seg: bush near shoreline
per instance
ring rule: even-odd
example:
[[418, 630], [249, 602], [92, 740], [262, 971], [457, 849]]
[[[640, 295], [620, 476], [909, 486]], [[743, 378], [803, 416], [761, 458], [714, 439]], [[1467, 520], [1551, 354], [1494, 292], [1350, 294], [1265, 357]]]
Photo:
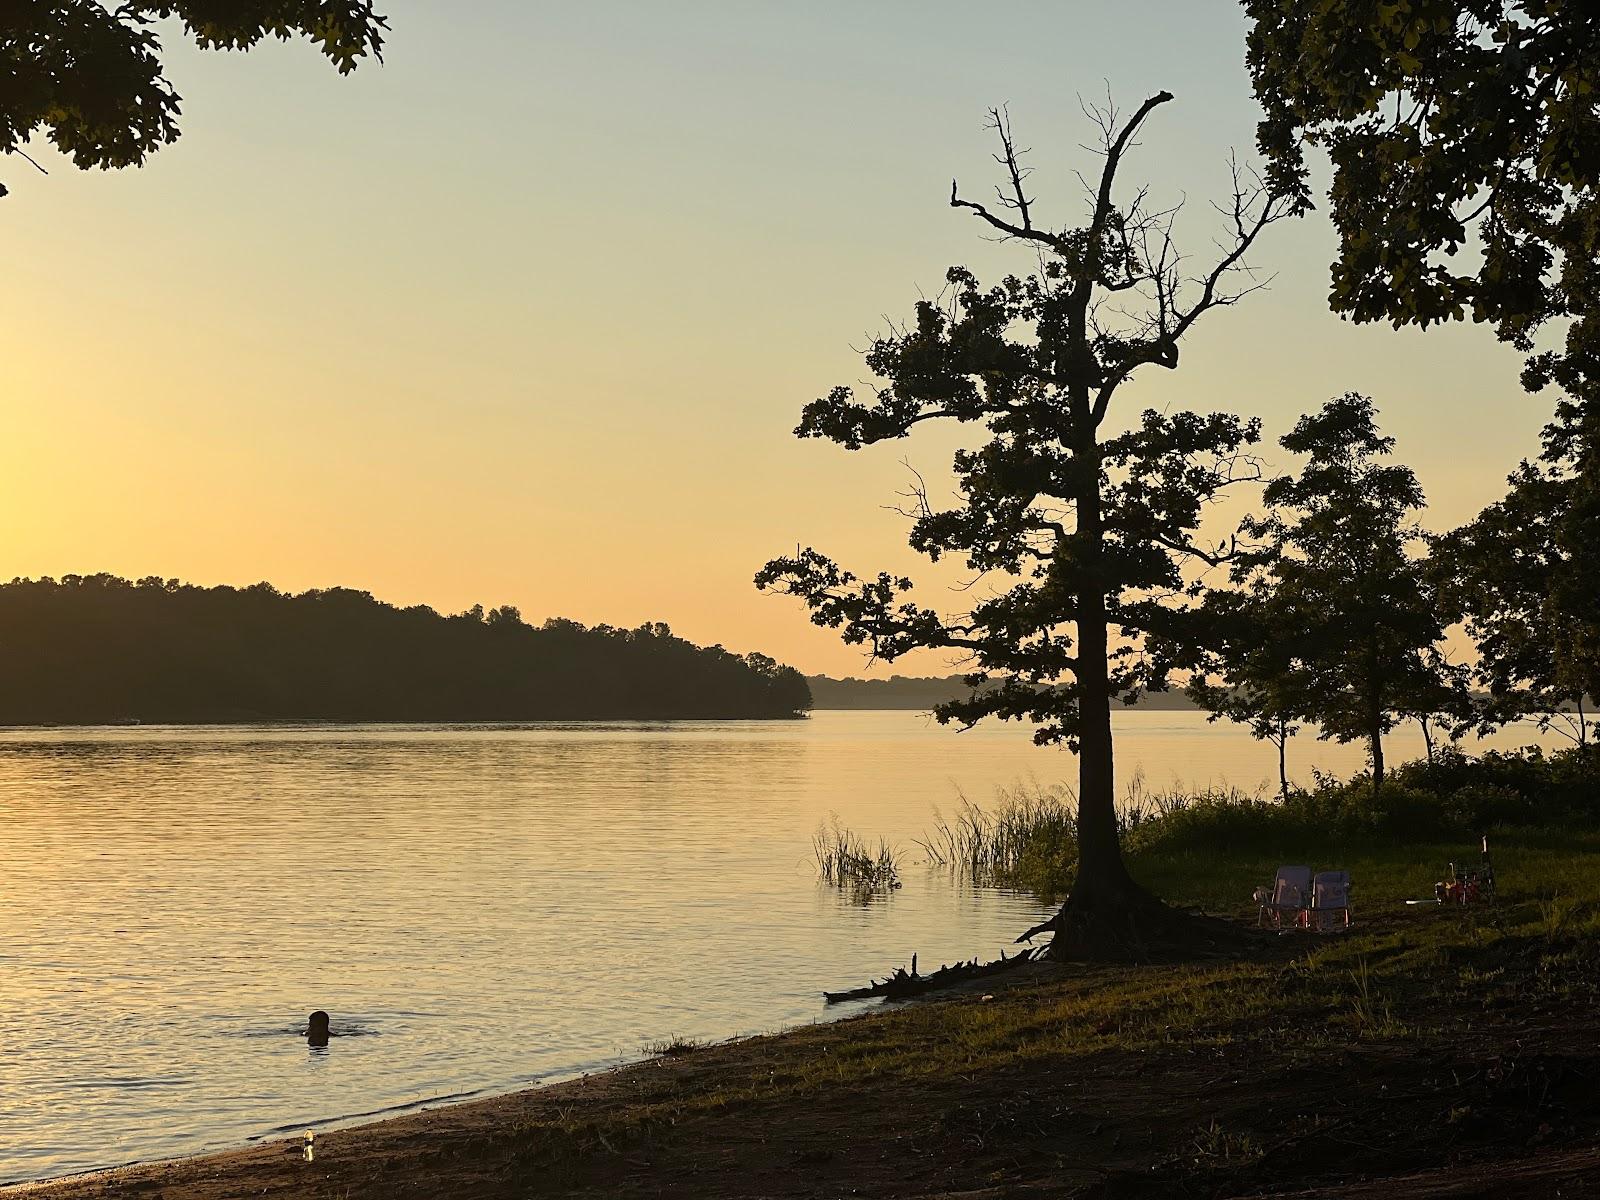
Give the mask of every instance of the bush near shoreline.
[[[1584, 745], [1548, 752], [1537, 746], [1472, 756], [1451, 748], [1393, 770], [1375, 795], [1368, 775], [1342, 780], [1319, 772], [1310, 788], [1293, 788], [1284, 799], [1229, 787], [1149, 791], [1137, 777], [1126, 791], [1120, 813], [1120, 835], [1134, 875], [1158, 877], [1150, 883], [1159, 896], [1173, 891], [1166, 880], [1197, 855], [1207, 855], [1203, 878], [1225, 875], [1243, 886], [1275, 855], [1279, 862], [1321, 860], [1343, 853], [1370, 853], [1386, 859], [1413, 845], [1456, 847], [1438, 866], [1476, 854], [1477, 839], [1511, 830], [1600, 830], [1600, 746]], [[1024, 890], [1055, 901], [1070, 891], [1076, 866], [1075, 799], [1069, 787], [1032, 785], [1005, 790], [987, 808], [963, 797], [953, 816], [936, 815], [933, 831], [919, 842], [929, 863], [953, 869], [976, 883]], [[1178, 883], [1176, 896], [1192, 886]]]

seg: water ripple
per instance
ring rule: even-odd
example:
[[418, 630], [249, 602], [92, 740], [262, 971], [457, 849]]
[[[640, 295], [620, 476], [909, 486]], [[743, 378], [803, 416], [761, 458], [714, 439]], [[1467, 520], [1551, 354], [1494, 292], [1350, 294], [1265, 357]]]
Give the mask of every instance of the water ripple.
[[[822, 1018], [821, 989], [860, 981], [918, 953], [925, 964], [996, 953], [1041, 913], [1027, 896], [962, 892], [941, 876], [908, 870], [904, 889], [866, 908], [816, 886], [808, 863], [810, 834], [831, 810], [858, 832], [908, 846], [957, 785], [978, 799], [1021, 777], [1068, 778], [1073, 762], [1006, 727], [953, 736], [914, 713], [822, 713], [808, 721], [415, 726], [164, 727], [0, 730], [0, 812], [0, 1179], [25, 1179], [194, 1152], [322, 1123], [403, 1110], [610, 1066], [662, 1037], [718, 1038]], [[1184, 714], [1131, 714], [1120, 751], [1125, 769], [1141, 761], [1151, 778], [1267, 778], [1275, 765], [1260, 745]], [[305, 1045], [305, 1014], [330, 1011], [336, 1036], [324, 1050]]]

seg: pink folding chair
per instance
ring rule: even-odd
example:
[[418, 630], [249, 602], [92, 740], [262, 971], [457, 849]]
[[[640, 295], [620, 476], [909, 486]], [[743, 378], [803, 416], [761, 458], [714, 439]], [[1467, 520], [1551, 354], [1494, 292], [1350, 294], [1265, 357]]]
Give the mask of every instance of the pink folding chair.
[[1351, 885], [1349, 872], [1343, 869], [1319, 871], [1313, 881], [1310, 908], [1301, 915], [1307, 927], [1320, 932], [1332, 931], [1347, 928], [1352, 922], [1349, 899]]
[[1311, 897], [1312, 871], [1308, 866], [1286, 865], [1278, 868], [1271, 893], [1260, 901], [1258, 924], [1263, 927], [1278, 928], [1292, 927], [1300, 923], [1300, 916], [1306, 909]]

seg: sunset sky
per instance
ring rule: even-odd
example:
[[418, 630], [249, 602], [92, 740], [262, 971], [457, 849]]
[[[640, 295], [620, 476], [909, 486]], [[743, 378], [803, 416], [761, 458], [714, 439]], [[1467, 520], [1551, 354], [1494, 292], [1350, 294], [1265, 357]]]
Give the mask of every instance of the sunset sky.
[[[914, 567], [893, 502], [910, 463], [936, 478], [955, 442], [942, 432], [856, 453], [790, 436], [802, 405], [834, 384], [866, 377], [855, 350], [962, 262], [986, 277], [1029, 267], [1028, 254], [984, 241], [973, 219], [946, 206], [952, 174], [974, 195], [994, 182], [984, 108], [1006, 102], [1032, 160], [1041, 216], [1061, 225], [1083, 211], [1074, 169], [1094, 170], [1079, 100], [1112, 92], [1127, 109], [1160, 88], [1172, 91], [1127, 170], [1165, 200], [1190, 199], [1179, 233], [1198, 261], [1209, 251], [1230, 148], [1249, 152], [1257, 114], [1243, 66], [1244, 18], [1229, 0], [964, 3], [601, 2], [580, 4], [386, 2], [392, 29], [385, 60], [342, 79], [304, 43], [264, 45], [246, 56], [195, 52], [172, 31], [169, 75], [184, 98], [183, 138], [136, 171], [80, 173], [42, 146], [46, 177], [13, 157], [3, 167], [0, 392], [0, 577], [106, 572], [220, 583], [361, 587], [386, 600], [455, 611], [480, 601], [597, 624], [665, 620], [687, 638], [772, 654], [810, 672], [861, 673], [861, 654], [809, 625], [798, 603], [755, 593], [749, 579], [766, 558], [811, 543], [858, 569]], [[1182, 368], [1124, 390], [1124, 420], [1146, 405], [1230, 409], [1263, 416], [1270, 440], [1332, 393], [1369, 392], [1431, 496], [1430, 525], [1447, 528], [1501, 493], [1505, 473], [1534, 448], [1549, 405], [1520, 393], [1517, 355], [1476, 326], [1401, 333], [1339, 322], [1324, 306], [1332, 233], [1322, 213], [1272, 229], [1254, 263], [1278, 276], [1270, 292], [1209, 317], [1185, 345]], [[895, 670], [943, 672], [935, 656]]]

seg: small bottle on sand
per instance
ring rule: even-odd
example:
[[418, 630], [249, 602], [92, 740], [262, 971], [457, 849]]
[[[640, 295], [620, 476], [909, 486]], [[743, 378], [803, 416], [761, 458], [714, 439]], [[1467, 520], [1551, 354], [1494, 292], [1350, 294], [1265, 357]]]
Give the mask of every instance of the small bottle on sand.
[[314, 1145], [315, 1135], [314, 1130], [307, 1129], [304, 1134], [303, 1139], [302, 1156], [304, 1161], [314, 1161]]

